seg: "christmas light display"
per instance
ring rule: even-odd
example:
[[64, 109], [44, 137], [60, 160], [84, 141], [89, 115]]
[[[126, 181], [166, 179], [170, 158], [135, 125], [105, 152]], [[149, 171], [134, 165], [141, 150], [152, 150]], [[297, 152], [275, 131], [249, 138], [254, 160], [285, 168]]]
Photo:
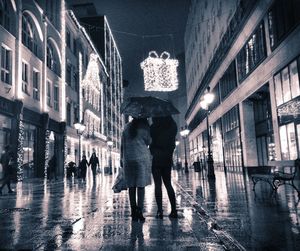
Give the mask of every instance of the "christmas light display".
[[82, 81], [81, 85], [82, 87], [85, 91], [85, 99], [91, 104], [92, 104], [95, 109], [98, 110], [100, 109], [99, 99], [100, 95], [100, 91], [101, 83], [99, 73], [99, 68], [98, 63], [97, 61], [98, 57], [96, 54], [92, 53], [90, 55], [90, 59], [88, 65], [86, 73], [83, 80]]
[[44, 173], [44, 177], [47, 178], [47, 172], [49, 160], [49, 156], [50, 144], [50, 137], [51, 131], [47, 129], [45, 133], [45, 158]]
[[22, 169], [23, 161], [24, 151], [23, 147], [24, 141], [24, 125], [22, 120], [19, 120], [19, 133], [18, 137], [17, 154], [17, 180], [20, 181], [21, 181], [23, 177], [23, 167]]
[[177, 72], [178, 60], [174, 59], [170, 59], [170, 54], [165, 51], [159, 56], [155, 51], [151, 51], [146, 59], [140, 64], [142, 69], [144, 73], [144, 82], [145, 86], [144, 87], [146, 91], [162, 91], [166, 92], [173, 91], [178, 89], [178, 79]]

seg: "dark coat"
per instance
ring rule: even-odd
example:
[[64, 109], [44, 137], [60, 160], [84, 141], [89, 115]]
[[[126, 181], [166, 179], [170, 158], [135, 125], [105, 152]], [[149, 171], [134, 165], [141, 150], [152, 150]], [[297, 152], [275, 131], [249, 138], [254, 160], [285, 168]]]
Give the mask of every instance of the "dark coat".
[[87, 168], [88, 164], [88, 161], [86, 159], [82, 159], [84, 160], [81, 160], [80, 165], [79, 163], [80, 175], [83, 177], [87, 176], [86, 175]]
[[90, 164], [92, 168], [96, 168], [97, 165], [99, 165], [99, 161], [98, 157], [94, 157], [92, 155], [89, 162], [89, 166]]
[[150, 131], [152, 142], [150, 146], [150, 150], [153, 157], [152, 162], [152, 166], [172, 167], [173, 161], [173, 152], [175, 148], [175, 143], [177, 131], [177, 126], [175, 122], [171, 117], [169, 117], [162, 119], [154, 119], [154, 123], [150, 126]]

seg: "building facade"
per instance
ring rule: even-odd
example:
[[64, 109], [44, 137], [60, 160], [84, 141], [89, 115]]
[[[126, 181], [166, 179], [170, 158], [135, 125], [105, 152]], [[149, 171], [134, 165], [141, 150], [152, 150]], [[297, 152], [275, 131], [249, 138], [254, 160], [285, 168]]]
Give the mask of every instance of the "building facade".
[[[66, 162], [73, 161], [79, 163], [79, 148], [81, 149], [81, 157], [84, 155], [89, 159], [94, 151], [99, 158], [101, 167], [108, 165], [107, 150], [106, 138], [104, 129], [105, 127], [104, 106], [104, 88], [107, 84], [108, 78], [108, 74], [105, 66], [94, 44], [85, 30], [80, 24], [73, 12], [69, 10], [66, 15], [66, 93], [67, 98], [66, 103], [66, 129], [67, 133], [66, 152]], [[85, 129], [82, 133], [75, 130], [74, 125], [76, 122], [85, 125]], [[79, 147], [79, 137], [81, 137], [81, 146]]]
[[[299, 61], [300, 49], [298, 45], [300, 41], [300, 34], [299, 17], [297, 13], [300, 9], [298, 1], [264, 0], [217, 1], [192, 1], [185, 34], [186, 65], [188, 109], [186, 115], [186, 119], [191, 131], [189, 138], [191, 159], [204, 159], [207, 154], [207, 135], [211, 136], [211, 146], [215, 166], [224, 167], [228, 170], [240, 170], [244, 167], [263, 166], [271, 159], [294, 159], [298, 157], [300, 152], [299, 97]], [[202, 109], [200, 104], [208, 86], [214, 95], [214, 100], [210, 107], [208, 115], [209, 121], [209, 135], [206, 123], [206, 111]]]
[[[101, 56], [106, 67], [109, 76], [106, 87], [104, 85], [104, 114], [105, 120], [104, 129], [104, 133], [113, 144], [109, 148], [109, 158], [111, 157], [113, 167], [119, 167], [120, 159], [121, 136], [124, 125], [124, 119], [120, 111], [120, 107], [123, 100], [124, 92], [123, 88], [122, 65], [122, 59], [108, 22], [106, 16], [95, 16], [93, 17], [80, 17], [80, 21], [85, 28], [87, 32], [95, 43], [95, 45]], [[84, 16], [84, 12], [77, 12]]]
[[107, 69], [91, 39], [72, 12], [67, 10], [64, 0], [45, 1], [21, 0], [0, 0], [0, 37], [1, 49], [0, 53], [1, 63], [0, 94], [0, 152], [4, 149], [5, 145], [10, 145], [17, 159], [19, 179], [30, 177], [45, 177], [47, 173], [48, 162], [55, 152], [58, 162], [56, 173], [63, 176], [66, 162], [71, 160], [77, 162], [79, 147], [78, 135], [74, 127], [74, 122], [82, 122], [86, 127], [82, 136], [82, 153], [89, 157], [94, 150], [100, 158], [103, 166], [108, 165], [107, 147], [107, 124], [104, 111], [110, 106], [105, 99], [105, 94], [109, 81], [109, 75]]

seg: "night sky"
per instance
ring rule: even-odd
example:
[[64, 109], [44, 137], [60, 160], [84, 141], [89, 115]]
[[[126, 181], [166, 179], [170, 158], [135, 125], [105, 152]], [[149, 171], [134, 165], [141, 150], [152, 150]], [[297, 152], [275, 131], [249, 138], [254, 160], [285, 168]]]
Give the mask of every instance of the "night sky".
[[121, 54], [123, 63], [123, 78], [129, 81], [130, 86], [128, 87], [126, 92], [131, 96], [138, 95], [145, 95], [143, 88], [143, 73], [140, 67], [140, 62], [144, 60], [148, 55], [149, 51], [154, 50], [160, 53], [167, 50], [170, 53], [172, 58], [184, 51], [184, 33], [190, 2], [190, 0], [97, 0], [78, 0], [74, 1], [68, 1], [73, 4], [77, 4], [93, 2], [96, 6], [97, 14], [102, 15], [106, 15]]

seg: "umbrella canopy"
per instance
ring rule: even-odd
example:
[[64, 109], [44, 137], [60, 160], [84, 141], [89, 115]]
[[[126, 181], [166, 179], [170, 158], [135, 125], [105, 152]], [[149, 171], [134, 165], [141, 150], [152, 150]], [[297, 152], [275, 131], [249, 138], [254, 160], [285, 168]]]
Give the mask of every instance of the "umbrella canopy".
[[144, 97], [131, 97], [124, 101], [121, 106], [121, 111], [123, 114], [138, 118], [155, 117], [159, 117], [168, 116], [174, 114], [179, 114], [179, 112], [173, 105], [170, 101], [151, 96], [148, 96]]

